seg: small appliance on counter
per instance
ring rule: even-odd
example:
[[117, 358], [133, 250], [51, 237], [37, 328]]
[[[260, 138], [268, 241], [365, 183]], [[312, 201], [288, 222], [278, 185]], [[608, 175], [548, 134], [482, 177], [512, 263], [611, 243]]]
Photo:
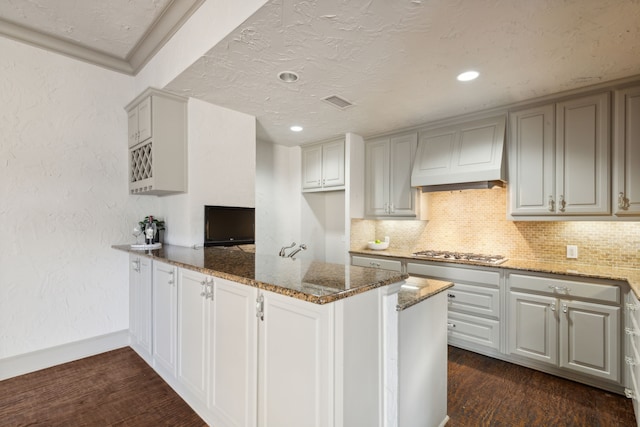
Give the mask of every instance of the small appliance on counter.
[[374, 250], [384, 250], [388, 248], [390, 243], [390, 239], [389, 236], [385, 236], [383, 241], [377, 240], [368, 242], [368, 248]]

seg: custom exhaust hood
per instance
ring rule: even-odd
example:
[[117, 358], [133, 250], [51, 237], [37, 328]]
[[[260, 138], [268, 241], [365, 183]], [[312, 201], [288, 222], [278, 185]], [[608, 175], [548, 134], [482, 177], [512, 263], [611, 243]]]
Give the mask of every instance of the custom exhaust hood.
[[411, 187], [421, 187], [423, 192], [445, 191], [490, 188], [497, 185], [503, 186], [506, 181], [506, 169], [504, 143], [505, 137], [506, 115], [502, 115], [424, 130], [419, 133], [419, 142], [411, 178]]

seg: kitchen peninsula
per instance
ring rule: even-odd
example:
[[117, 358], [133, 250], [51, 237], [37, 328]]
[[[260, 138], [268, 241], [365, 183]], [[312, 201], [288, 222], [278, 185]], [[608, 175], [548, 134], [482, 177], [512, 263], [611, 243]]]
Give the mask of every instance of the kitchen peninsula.
[[[123, 244], [113, 248], [128, 252], [130, 260], [130, 321], [131, 345], [210, 425], [275, 426], [338, 426], [365, 425], [440, 426], [446, 424], [446, 329], [447, 307], [445, 290], [453, 285], [445, 281], [409, 278], [406, 274], [375, 269], [259, 254], [236, 248], [191, 248], [166, 245], [154, 251], [136, 251]], [[429, 368], [415, 371], [416, 363]]]

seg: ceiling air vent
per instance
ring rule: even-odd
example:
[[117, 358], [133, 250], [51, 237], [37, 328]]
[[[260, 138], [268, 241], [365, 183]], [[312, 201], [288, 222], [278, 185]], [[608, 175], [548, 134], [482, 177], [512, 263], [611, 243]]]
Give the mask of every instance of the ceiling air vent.
[[339, 109], [343, 110], [347, 108], [352, 106], [353, 104], [345, 99], [340, 97], [336, 95], [332, 95], [322, 99], [324, 101], [330, 104]]

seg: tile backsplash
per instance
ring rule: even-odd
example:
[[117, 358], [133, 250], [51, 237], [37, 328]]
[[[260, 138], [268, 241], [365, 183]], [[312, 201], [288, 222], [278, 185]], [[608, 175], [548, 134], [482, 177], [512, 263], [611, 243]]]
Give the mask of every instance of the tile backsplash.
[[[430, 221], [390, 220], [374, 220], [352, 219], [351, 224], [351, 249], [364, 249], [368, 241], [389, 236], [391, 240], [390, 249], [401, 251], [414, 251], [428, 249], [498, 254], [511, 258], [574, 264], [592, 264], [617, 267], [640, 268], [640, 221], [512, 221], [506, 219], [507, 188], [495, 188], [488, 190], [471, 190], [422, 194], [421, 197], [428, 197]], [[578, 259], [566, 259], [566, 245], [576, 245], [578, 249]]]

